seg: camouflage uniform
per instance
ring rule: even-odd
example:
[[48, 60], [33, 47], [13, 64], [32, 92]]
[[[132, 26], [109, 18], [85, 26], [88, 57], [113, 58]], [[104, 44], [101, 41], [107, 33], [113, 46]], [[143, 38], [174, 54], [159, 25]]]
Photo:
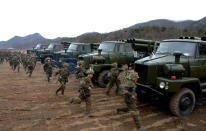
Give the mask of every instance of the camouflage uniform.
[[118, 94], [119, 90], [119, 80], [118, 82], [117, 78], [119, 74], [119, 71], [117, 67], [117, 63], [112, 64], [115, 66], [111, 69], [111, 70], [109, 74], [110, 80], [107, 86], [107, 90], [106, 94], [109, 95], [110, 95], [110, 91], [111, 89], [114, 85], [115, 84], [116, 84], [116, 88], [117, 86], [116, 91], [116, 96]]
[[[89, 75], [86, 77], [84, 77], [80, 83], [79, 93], [79, 97], [77, 98], [73, 97], [70, 102], [72, 103], [79, 104], [83, 101], [85, 101], [86, 105], [86, 111], [85, 115], [88, 117], [89, 117], [93, 116], [90, 114], [91, 108], [91, 95], [90, 88], [94, 87], [93, 86], [91, 79], [89, 76]], [[88, 70], [87, 73], [88, 74], [92, 74], [94, 73], [93, 70]]]
[[0, 64], [3, 64], [4, 60], [4, 58], [2, 57], [0, 57]]
[[48, 58], [47, 57], [46, 62], [43, 67], [44, 69], [44, 71], [46, 74], [48, 82], [50, 82], [50, 77], [52, 77], [53, 66], [52, 66], [51, 62], [49, 62], [47, 61], [52, 59]]
[[86, 69], [84, 67], [84, 63], [81, 61], [79, 61], [78, 64], [78, 66], [75, 71], [75, 75], [77, 79], [82, 80], [82, 77], [83, 79], [86, 75]]
[[32, 74], [35, 67], [34, 59], [32, 58], [30, 58], [27, 62], [27, 70], [26, 74], [30, 73], [29, 74], [29, 76], [30, 78]]
[[[63, 96], [64, 94], [64, 92], [67, 81], [68, 83], [68, 78], [70, 74], [69, 70], [66, 68], [67, 69], [64, 68], [62, 69], [61, 69], [54, 74], [57, 75], [58, 75], [58, 80], [60, 84], [60, 86], [56, 91], [56, 95], [58, 95], [58, 93], [60, 90]], [[68, 67], [68, 64], [64, 63], [66, 64], [63, 64], [64, 67]]]
[[128, 66], [127, 65], [123, 65], [122, 68], [122, 73], [121, 71], [118, 77], [118, 80], [120, 84], [119, 87], [123, 95], [124, 88], [122, 84], [123, 84], [127, 81], [124, 81], [127, 79], [125, 79], [128, 73]]
[[23, 55], [22, 58], [22, 64], [25, 71], [27, 70], [27, 69], [28, 63], [27, 65], [29, 58], [29, 56], [25, 55]]
[[[86, 105], [86, 115], [90, 116], [91, 106], [91, 93], [89, 88], [92, 88], [93, 86], [91, 79], [88, 75], [87, 77], [83, 78], [82, 82], [81, 80], [79, 92], [80, 93], [79, 98], [82, 100], [80, 101], [85, 101]], [[93, 71], [89, 71], [91, 70], [87, 71], [87, 74], [91, 74], [89, 73], [93, 74]]]
[[15, 71], [17, 67], [19, 73], [20, 69], [20, 57], [16, 55], [15, 54], [12, 58], [12, 64], [13, 68], [12, 66], [13, 71]]
[[128, 107], [118, 108], [117, 111], [118, 113], [122, 111], [123, 112], [130, 112], [131, 116], [132, 116], [135, 123], [137, 129], [140, 129], [141, 127], [141, 125], [138, 116], [139, 118], [139, 112], [136, 107], [136, 102], [134, 98], [136, 94], [135, 90], [136, 88], [135, 78], [136, 79], [138, 79], [139, 78], [138, 73], [134, 72], [132, 73], [128, 76], [129, 80], [128, 78], [123, 85], [125, 89], [124, 92], [124, 100], [127, 106]]

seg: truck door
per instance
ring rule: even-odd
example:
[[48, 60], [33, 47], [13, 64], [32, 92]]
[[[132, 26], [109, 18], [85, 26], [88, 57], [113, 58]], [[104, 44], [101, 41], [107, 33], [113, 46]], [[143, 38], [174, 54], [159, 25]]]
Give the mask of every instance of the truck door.
[[200, 43], [199, 46], [199, 54], [198, 63], [200, 66], [200, 70], [199, 75], [200, 79], [204, 80], [202, 79], [206, 80], [206, 44]]

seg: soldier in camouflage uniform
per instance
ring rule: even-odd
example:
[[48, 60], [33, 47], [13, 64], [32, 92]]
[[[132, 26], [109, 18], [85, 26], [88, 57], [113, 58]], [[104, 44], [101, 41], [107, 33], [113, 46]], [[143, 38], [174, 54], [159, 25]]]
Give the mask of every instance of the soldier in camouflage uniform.
[[122, 95], [124, 90], [124, 87], [121, 85], [124, 84], [126, 79], [125, 79], [128, 73], [128, 65], [123, 65], [122, 68], [122, 73], [121, 71], [118, 77], [119, 84], [119, 88], [120, 88]]
[[50, 77], [52, 77], [53, 67], [51, 63], [51, 59], [49, 57], [45, 59], [45, 63], [43, 67], [44, 71], [46, 74], [48, 82], [50, 82]]
[[12, 59], [12, 64], [13, 68], [12, 66], [13, 71], [15, 71], [17, 67], [19, 73], [20, 69], [20, 58], [17, 54], [13, 56]]
[[86, 105], [86, 111], [85, 116], [90, 117], [92, 116], [90, 110], [91, 112], [91, 92], [90, 92], [92, 89], [93, 85], [91, 80], [93, 76], [94, 72], [94, 71], [90, 69], [90, 70], [87, 71], [87, 75], [88, 73], [87, 77], [83, 78], [83, 79], [80, 84], [80, 88], [79, 90], [80, 94], [79, 96], [81, 100], [81, 101], [85, 101]]
[[29, 75], [30, 78], [32, 74], [35, 67], [35, 61], [33, 57], [32, 57], [28, 59], [27, 64], [27, 70], [26, 74], [30, 74]]
[[138, 116], [139, 118], [139, 112], [136, 107], [136, 90], [135, 92], [136, 88], [136, 84], [138, 80], [139, 77], [137, 72], [133, 72], [132, 74], [131, 72], [127, 78], [129, 78], [124, 81], [126, 82], [122, 84], [124, 87], [125, 88], [124, 93], [124, 100], [127, 106], [128, 107], [119, 108], [117, 109], [117, 113], [122, 112], [130, 112], [131, 116], [132, 116], [136, 126], [137, 130], [142, 130], [144, 129], [141, 129], [141, 125]]
[[4, 60], [3, 56], [1, 56], [0, 59], [0, 64], [3, 64]]
[[68, 78], [70, 74], [69, 69], [68, 71], [68, 66], [70, 66], [66, 63], [64, 63], [63, 66], [65, 68], [61, 69], [55, 73], [55, 76], [59, 75], [58, 76], [58, 80], [60, 84], [60, 87], [56, 90], [56, 94], [57, 96], [59, 91], [61, 91], [62, 95], [64, 95], [64, 92], [67, 81], [68, 83]]
[[78, 67], [76, 69], [75, 74], [76, 78], [80, 80], [81, 82], [82, 78], [84, 78], [86, 75], [86, 69], [84, 67], [84, 62], [82, 61], [78, 61]]
[[90, 70], [87, 70], [87, 75], [88, 73], [87, 77], [84, 77], [80, 83], [79, 96], [80, 97], [73, 97], [70, 102], [71, 103], [77, 104], [81, 104], [82, 101], [85, 101], [86, 105], [86, 109], [85, 116], [88, 117], [92, 117], [90, 110], [91, 112], [91, 92], [90, 92], [92, 89], [93, 85], [91, 80], [93, 76], [94, 72], [92, 69], [88, 69]]
[[115, 83], [116, 85], [116, 95], [118, 95], [119, 91], [119, 83], [117, 79], [117, 78], [119, 74], [118, 66], [117, 63], [113, 63], [113, 67], [110, 72], [109, 71], [108, 77], [110, 77], [110, 80], [107, 86], [106, 96], [107, 94], [109, 96], [110, 95], [110, 91], [114, 85]]
[[25, 71], [27, 70], [27, 62], [29, 58], [29, 56], [27, 55], [23, 55], [22, 58], [22, 64]]

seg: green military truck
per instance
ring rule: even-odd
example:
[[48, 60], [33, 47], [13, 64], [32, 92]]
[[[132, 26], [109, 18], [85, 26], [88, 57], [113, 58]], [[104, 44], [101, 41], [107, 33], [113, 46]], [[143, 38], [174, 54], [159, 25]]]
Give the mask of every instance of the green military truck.
[[140, 98], [148, 96], [154, 100], [158, 97], [158, 100], [166, 100], [172, 113], [178, 116], [183, 116], [187, 115], [191, 113], [195, 105], [196, 101], [200, 99], [205, 95], [206, 89], [206, 37], [201, 38], [191, 37], [182, 37], [178, 39], [163, 40], [160, 44], [155, 54], [139, 60], [135, 61], [135, 69], [139, 74], [140, 78], [137, 84], [138, 85], [137, 92]]
[[88, 68], [92, 67], [95, 73], [94, 76], [94, 81], [97, 81], [100, 86], [105, 88], [108, 82], [108, 78], [107, 75], [112, 66], [112, 63], [117, 62], [119, 67], [120, 66], [124, 65], [122, 64], [127, 64], [134, 63], [134, 61], [140, 58], [147, 56], [152, 53], [153, 49], [158, 45], [157, 41], [146, 40], [138, 39], [127, 39], [129, 40], [113, 41], [107, 41], [100, 43], [100, 45], [97, 52], [95, 52], [88, 54], [79, 56], [79, 60], [83, 60], [85, 64], [85, 67]]
[[54, 55], [54, 52], [57, 52], [63, 50], [64, 51], [65, 50], [65, 46], [62, 44], [56, 43], [52, 43], [48, 46], [49, 47], [45, 49], [45, 48], [41, 50], [37, 51], [36, 56], [37, 54], [37, 59], [41, 61], [41, 63], [44, 63], [45, 58], [49, 57], [53, 59]]
[[29, 54], [34, 53], [34, 55], [37, 51], [42, 50], [47, 48], [49, 44], [37, 44], [36, 47], [31, 48], [33, 49], [29, 49], [27, 50], [27, 54]]
[[78, 56], [84, 54], [90, 53], [96, 50], [97, 50], [97, 49], [99, 45], [98, 43], [92, 43], [94, 44], [86, 43], [73, 43], [75, 42], [71, 43], [67, 50], [65, 51], [61, 51], [54, 53], [54, 58], [56, 65], [60, 68], [62, 68], [62, 63], [64, 62], [69, 63], [70, 67], [69, 65], [69, 69], [72, 73], [74, 71], [77, 64]]

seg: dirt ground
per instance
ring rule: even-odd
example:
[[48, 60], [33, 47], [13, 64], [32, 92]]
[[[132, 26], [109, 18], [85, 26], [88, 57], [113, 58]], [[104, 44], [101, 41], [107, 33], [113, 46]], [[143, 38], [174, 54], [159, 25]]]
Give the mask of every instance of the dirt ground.
[[[50, 84], [46, 80], [41, 64], [37, 64], [36, 68], [31, 78], [28, 77], [23, 69], [18, 73], [17, 71], [13, 72], [7, 63], [0, 65], [0, 131], [66, 131], [130, 131], [136, 128], [129, 113], [116, 114], [116, 108], [119, 107], [125, 106], [123, 100], [122, 96], [115, 96], [113, 89], [111, 98], [105, 95], [105, 89], [96, 87], [92, 91], [92, 114], [96, 117], [88, 118], [84, 117], [85, 104], [75, 105], [69, 103], [70, 98], [78, 95], [78, 89], [79, 83], [73, 75], [69, 79], [64, 96], [56, 96], [55, 92], [58, 86], [55, 77]], [[138, 104], [138, 108], [140, 112], [140, 118], [143, 127], [148, 129], [148, 131], [206, 131], [206, 103], [205, 101], [202, 106], [196, 106], [192, 114], [183, 118], [179, 118], [172, 115], [168, 110], [149, 104]]]

